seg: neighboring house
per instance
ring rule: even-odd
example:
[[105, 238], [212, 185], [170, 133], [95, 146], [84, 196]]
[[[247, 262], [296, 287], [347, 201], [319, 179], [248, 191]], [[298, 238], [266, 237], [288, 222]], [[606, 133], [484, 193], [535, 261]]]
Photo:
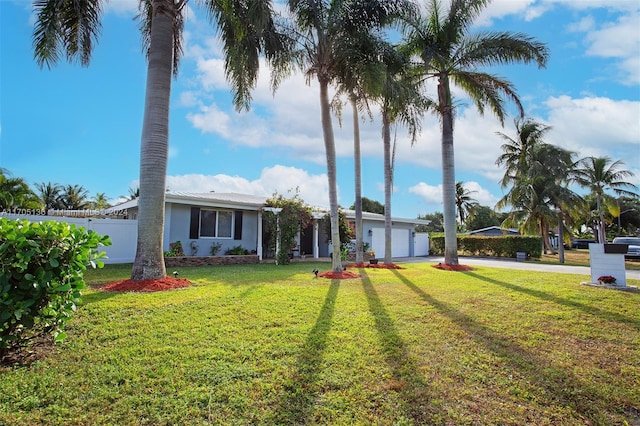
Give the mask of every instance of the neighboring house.
[[484, 228], [468, 232], [469, 235], [493, 236], [514, 235], [520, 235], [520, 233], [517, 229], [509, 228], [502, 228], [498, 226], [493, 226]]
[[[205, 256], [210, 254], [210, 249], [213, 244], [221, 244], [220, 255], [228, 249], [240, 245], [250, 252], [258, 254], [260, 259], [273, 256], [263, 243], [262, 211], [268, 198], [264, 197], [232, 193], [202, 193], [168, 192], [165, 195], [165, 216], [164, 249], [168, 251], [170, 243], [181, 241], [185, 254]], [[415, 234], [415, 225], [430, 223], [427, 221], [418, 219], [392, 218], [392, 257], [410, 257], [428, 254], [428, 234]], [[326, 212], [314, 212], [314, 220], [310, 226], [300, 234], [295, 255], [303, 254], [316, 258], [329, 256], [330, 250], [323, 218]], [[384, 215], [363, 212], [363, 239], [379, 258], [384, 255]], [[137, 200], [132, 200], [113, 207], [113, 211], [124, 212], [129, 219], [137, 219]], [[345, 211], [347, 219], [352, 222], [355, 218], [355, 211]]]

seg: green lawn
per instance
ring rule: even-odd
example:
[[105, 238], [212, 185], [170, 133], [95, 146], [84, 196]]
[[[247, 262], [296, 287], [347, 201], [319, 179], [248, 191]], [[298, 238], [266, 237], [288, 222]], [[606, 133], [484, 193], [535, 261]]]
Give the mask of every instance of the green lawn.
[[[590, 277], [486, 268], [464, 273], [437, 270], [426, 264], [409, 264], [403, 270], [362, 269], [362, 279], [340, 280], [315, 279], [312, 268], [327, 269], [329, 264], [298, 263], [287, 266], [264, 265], [180, 268], [180, 275], [195, 284], [187, 289], [156, 293], [108, 293], [93, 289], [86, 291], [83, 305], [69, 324], [67, 341], [34, 364], [0, 370], [0, 424], [23, 425], [139, 425], [200, 424], [460, 425], [469, 424], [533, 425], [638, 424], [640, 420], [640, 293], [619, 292], [579, 285]], [[88, 282], [95, 284], [128, 277], [130, 266], [107, 266], [104, 270], [87, 272]]]

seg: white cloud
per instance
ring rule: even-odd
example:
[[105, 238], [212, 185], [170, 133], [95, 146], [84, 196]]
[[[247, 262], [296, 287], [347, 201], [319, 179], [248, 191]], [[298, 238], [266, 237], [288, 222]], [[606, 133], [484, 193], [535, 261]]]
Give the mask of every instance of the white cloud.
[[442, 185], [433, 186], [425, 183], [421, 182], [409, 188], [409, 192], [417, 195], [424, 199], [427, 203], [434, 204], [441, 204], [443, 195], [442, 194]]
[[104, 13], [113, 13], [124, 16], [135, 16], [139, 11], [138, 7], [139, 3], [139, 0], [111, 0], [107, 2], [103, 2], [104, 6]]
[[313, 175], [302, 169], [278, 165], [263, 169], [259, 178], [251, 181], [243, 177], [221, 174], [215, 175], [189, 174], [173, 176], [167, 176], [167, 187], [172, 191], [197, 192], [230, 192], [264, 196], [270, 196], [277, 192], [286, 196], [292, 196], [298, 188], [301, 197], [306, 203], [313, 206], [324, 207], [328, 205], [328, 186], [326, 174]]

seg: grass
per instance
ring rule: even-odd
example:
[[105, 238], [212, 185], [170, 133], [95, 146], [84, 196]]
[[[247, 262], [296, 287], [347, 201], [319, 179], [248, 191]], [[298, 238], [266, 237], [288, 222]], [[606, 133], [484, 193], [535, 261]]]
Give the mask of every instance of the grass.
[[[575, 266], [590, 266], [589, 259], [589, 253], [588, 249], [574, 249], [570, 250], [565, 250], [564, 254], [565, 256], [565, 264]], [[543, 254], [539, 262], [541, 263], [554, 264], [559, 264], [559, 254], [552, 255], [548, 254]], [[625, 268], [628, 270], [640, 270], [640, 260], [625, 260]]]
[[[427, 264], [411, 264], [400, 270], [362, 269], [362, 279], [344, 280], [314, 279], [312, 268], [327, 269], [328, 263], [298, 263], [287, 266], [264, 265], [179, 268], [180, 275], [195, 283], [187, 289], [155, 293], [107, 293], [94, 288], [85, 292], [84, 303], [68, 325], [68, 340], [32, 365], [0, 369], [0, 424], [130, 425], [211, 424], [237, 425], [326, 424], [337, 425], [486, 424], [625, 425], [640, 422], [640, 294], [605, 290], [579, 285], [589, 277], [479, 267], [467, 273], [440, 271]], [[111, 265], [100, 271], [88, 271], [87, 280], [93, 285], [127, 277], [131, 267]]]

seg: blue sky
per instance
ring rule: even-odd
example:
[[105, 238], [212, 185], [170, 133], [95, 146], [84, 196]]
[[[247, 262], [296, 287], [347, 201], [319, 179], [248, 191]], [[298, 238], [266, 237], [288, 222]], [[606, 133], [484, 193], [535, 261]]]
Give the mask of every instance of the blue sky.
[[[83, 185], [93, 195], [103, 191], [112, 201], [128, 193], [128, 188], [137, 186], [140, 141], [146, 72], [146, 66], [136, 22], [137, 0], [112, 0], [106, 4], [102, 30], [89, 67], [61, 62], [53, 69], [40, 69], [34, 61], [32, 45], [33, 16], [26, 0], [0, 0], [0, 166], [31, 184], [42, 182]], [[191, 2], [185, 35], [185, 52], [179, 74], [172, 87], [168, 188], [177, 191], [206, 192], [237, 192], [268, 196], [298, 187], [304, 201], [315, 206], [328, 206], [325, 157], [321, 131], [317, 85], [308, 86], [300, 73], [285, 81], [273, 97], [269, 85], [269, 73], [265, 67], [253, 97], [252, 110], [241, 114], [234, 111], [215, 32], [196, 2]], [[493, 2], [478, 21], [477, 30], [506, 30], [528, 34], [547, 44], [551, 55], [547, 69], [519, 65], [494, 68], [490, 72], [509, 78], [516, 86], [528, 116], [553, 127], [546, 141], [576, 152], [578, 157], [606, 155], [621, 160], [637, 175], [631, 181], [640, 186], [640, 0], [502, 0]], [[493, 115], [480, 116], [459, 91], [456, 95], [459, 106], [455, 130], [456, 178], [466, 184], [480, 204], [491, 206], [504, 194], [497, 183], [504, 172], [495, 165], [502, 141], [495, 133], [499, 131], [515, 137], [513, 115], [507, 118], [504, 129]], [[405, 130], [397, 129], [396, 168], [392, 204], [393, 216], [410, 217], [441, 210], [440, 125], [435, 117], [427, 116], [417, 143], [411, 147]], [[384, 202], [380, 123], [376, 110], [373, 121], [362, 122], [363, 156], [363, 196]], [[354, 202], [351, 115], [345, 109], [342, 129], [334, 119], [338, 162], [339, 203], [346, 207]]]

